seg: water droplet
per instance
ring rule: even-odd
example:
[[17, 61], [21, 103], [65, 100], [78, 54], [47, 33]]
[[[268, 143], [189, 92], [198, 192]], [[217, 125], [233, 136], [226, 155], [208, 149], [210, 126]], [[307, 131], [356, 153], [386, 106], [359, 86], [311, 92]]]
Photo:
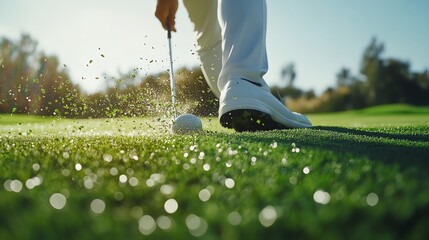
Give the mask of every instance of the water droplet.
[[59, 193], [56, 193], [52, 194], [49, 200], [52, 207], [59, 210], [63, 208], [65, 208], [64, 207], [66, 203], [66, 198], [63, 194]]
[[156, 227], [156, 223], [154, 219], [149, 215], [145, 215], [141, 217], [138, 222], [139, 224], [139, 231], [144, 235], [149, 235], [155, 231]]
[[190, 214], [186, 219], [186, 224], [191, 234], [196, 237], [199, 237], [205, 234], [207, 230], [208, 226], [206, 221], [204, 219], [197, 216], [193, 214]]
[[206, 171], [209, 171], [210, 169], [210, 164], [207, 163], [203, 165], [203, 169]]
[[116, 167], [112, 167], [109, 172], [111, 172], [109, 173], [113, 176], [116, 176], [118, 173], [118, 169]]
[[307, 166], [303, 168], [303, 173], [305, 174], [309, 174], [310, 172], [310, 168]]
[[327, 192], [321, 190], [317, 190], [313, 195], [313, 197], [314, 201], [320, 204], [326, 205], [326, 204], [330, 202], [330, 194]]
[[82, 169], [82, 165], [80, 163], [76, 163], [75, 165], [75, 169], [78, 171], [80, 171]]
[[34, 163], [32, 166], [33, 170], [35, 171], [39, 171], [40, 169], [40, 165], [38, 163]]
[[7, 191], [11, 192], [9, 191], [12, 191], [11, 187], [10, 187], [12, 180], [8, 179], [4, 182], [4, 187]]
[[156, 223], [160, 229], [167, 230], [171, 228], [172, 224], [172, 219], [171, 221], [170, 217], [166, 216], [159, 216], [156, 221]]
[[64, 157], [62, 158], [68, 159], [70, 156], [71, 155], [67, 152], [63, 152], [62, 156]]
[[267, 206], [261, 211], [258, 217], [261, 224], [265, 227], [269, 227], [276, 221], [277, 217], [277, 213], [274, 207], [272, 206]]
[[99, 199], [95, 199], [91, 202], [90, 206], [91, 210], [95, 213], [98, 214], [102, 214], [100, 213], [104, 212], [105, 208], [105, 204], [103, 200]]
[[70, 174], [70, 170], [66, 169], [63, 169], [61, 172], [63, 176], [69, 176]]
[[122, 192], [115, 192], [114, 196], [115, 200], [119, 201], [123, 200], [124, 196]]
[[242, 218], [240, 214], [238, 212], [235, 211], [231, 212], [228, 216], [228, 221], [231, 225], [236, 226], [240, 224], [242, 220]]
[[108, 154], [104, 154], [103, 156], [103, 160], [107, 162], [111, 162], [113, 158], [112, 155]]
[[164, 208], [166, 212], [171, 214], [177, 211], [178, 207], [178, 204], [176, 200], [174, 199], [169, 199], [165, 202], [164, 207]]
[[278, 147], [278, 143], [277, 142], [273, 142], [270, 146], [273, 148], [277, 148]]
[[235, 186], [235, 182], [232, 178], [229, 178], [225, 179], [225, 186], [230, 189], [234, 187]]
[[199, 193], [199, 197], [201, 201], [205, 202], [209, 200], [211, 196], [211, 194], [209, 190], [207, 189], [202, 189]]
[[137, 178], [135, 177], [131, 177], [128, 181], [131, 187], [132, 186], [134, 187], [137, 186], [139, 182]]
[[11, 191], [18, 193], [22, 190], [23, 185], [21, 181], [17, 180], [12, 180], [10, 183], [10, 187]]
[[137, 219], [141, 218], [143, 215], [143, 210], [140, 206], [136, 206], [132, 208], [131, 211], [131, 215]]
[[122, 183], [126, 183], [128, 179], [126, 175], [123, 174], [119, 176], [119, 181]]
[[367, 196], [366, 201], [368, 205], [372, 207], [378, 204], [379, 198], [377, 194], [375, 193], [369, 193]]
[[173, 193], [174, 189], [174, 187], [168, 184], [164, 184], [166, 185], [162, 185], [160, 189], [161, 193], [166, 196], [171, 195]]
[[297, 178], [293, 176], [289, 178], [289, 183], [293, 185], [295, 185], [297, 182]]
[[92, 189], [94, 187], [94, 183], [90, 177], [86, 176], [84, 179], [84, 187], [87, 189]]

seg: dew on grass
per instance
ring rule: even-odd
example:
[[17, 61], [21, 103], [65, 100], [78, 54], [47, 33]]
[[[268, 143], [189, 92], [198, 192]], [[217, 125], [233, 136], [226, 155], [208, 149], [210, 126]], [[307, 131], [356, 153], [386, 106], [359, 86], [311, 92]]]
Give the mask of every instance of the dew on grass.
[[115, 192], [114, 196], [115, 200], [120, 201], [124, 199], [124, 194], [121, 192]]
[[43, 180], [43, 177], [40, 175], [38, 175], [34, 177], [29, 179], [25, 182], [25, 187], [26, 185], [27, 189], [33, 189], [33, 188], [38, 186], [42, 184]]
[[82, 169], [82, 165], [80, 163], [76, 163], [75, 165], [75, 169], [78, 171], [80, 171]]
[[187, 226], [189, 231], [192, 235], [196, 237], [200, 237], [204, 235], [206, 233], [208, 226], [207, 222], [203, 218], [196, 216], [198, 215], [191, 214], [187, 216], [186, 221], [186, 226]]
[[5, 187], [6, 191], [11, 192], [12, 190], [10, 186], [12, 181], [13, 180], [8, 179], [6, 181], [5, 179], [4, 185], [4, 189]]
[[156, 229], [156, 223], [153, 217], [149, 215], [143, 215], [138, 221], [139, 227], [139, 231], [144, 235], [149, 235], [153, 233]]
[[69, 152], [63, 152], [62, 156], [63, 156], [64, 159], [68, 159], [70, 156]]
[[154, 187], [155, 185], [155, 181], [152, 179], [150, 178], [146, 180], [146, 185], [149, 187]]
[[90, 207], [92, 212], [96, 214], [100, 214], [104, 212], [106, 206], [105, 205], [104, 201], [100, 199], [95, 199], [91, 202]]
[[261, 224], [262, 225], [265, 227], [270, 227], [276, 221], [277, 217], [277, 213], [274, 207], [272, 206], [267, 206], [259, 213], [258, 217]]
[[188, 163], [184, 163], [183, 166], [183, 167], [185, 170], [189, 170], [190, 169], [190, 165]]
[[278, 143], [276, 142], [274, 142], [269, 145], [274, 149], [278, 147]]
[[103, 156], [103, 160], [107, 162], [111, 162], [113, 158], [112, 155], [108, 154], [104, 154]]
[[134, 170], [132, 168], [128, 168], [127, 171], [126, 171], [128, 175], [133, 175], [134, 174]]
[[126, 175], [122, 174], [119, 176], [119, 182], [122, 183], [126, 183], [128, 179], [128, 177]]
[[55, 193], [53, 194], [52, 194], [49, 200], [50, 203], [52, 207], [59, 210], [63, 208], [66, 204], [66, 198], [63, 194], [59, 193]]
[[292, 149], [292, 152], [297, 153], [301, 152], [300, 151], [300, 148], [296, 147]]
[[153, 173], [152, 175], [151, 173], [150, 179], [151, 179], [156, 183], [162, 183], [166, 180], [165, 179], [164, 175], [157, 173]]
[[7, 179], [4, 183], [4, 188], [9, 192], [14, 192], [18, 193], [21, 192], [22, 188], [22, 182], [16, 179], [12, 180], [11, 179]]
[[38, 163], [34, 163], [32, 166], [32, 169], [35, 171], [39, 171], [40, 169], [40, 165]]
[[213, 186], [210, 185], [205, 188], [211, 193], [209, 194], [213, 195], [215, 191], [215, 190]]
[[228, 221], [231, 225], [236, 226], [240, 224], [242, 220], [242, 218], [240, 214], [238, 212], [235, 211], [231, 212], [228, 216]]
[[368, 205], [372, 207], [378, 204], [379, 198], [377, 194], [375, 193], [369, 193], [366, 198], [366, 201]]
[[211, 196], [211, 192], [207, 189], [202, 189], [199, 193], [199, 197], [202, 202], [205, 202], [209, 200]]
[[66, 169], [62, 169], [61, 174], [66, 177], [70, 175], [70, 170]]
[[164, 208], [167, 213], [171, 214], [177, 211], [178, 207], [178, 203], [177, 202], [175, 199], [168, 199], [164, 204]]
[[22, 182], [19, 180], [15, 180], [17, 179], [10, 181], [10, 185], [9, 189], [10, 188], [12, 192], [18, 193], [22, 190], [23, 186]]
[[331, 198], [329, 193], [321, 190], [317, 190], [313, 195], [313, 198], [315, 202], [321, 204], [325, 205], [329, 203]]
[[130, 211], [131, 216], [132, 216], [137, 219], [141, 218], [143, 215], [143, 210], [140, 206], [137, 206], [133, 207]]
[[135, 177], [131, 177], [128, 181], [131, 187], [132, 186], [134, 187], [137, 186], [139, 182], [137, 178]]
[[232, 162], [231, 161], [227, 161], [225, 164], [226, 167], [229, 168], [232, 166]]
[[172, 225], [172, 221], [169, 216], [165, 216], [161, 215], [163, 216], [159, 216], [156, 221], [157, 226], [161, 229], [166, 230], [170, 229]]
[[254, 166], [256, 164], [257, 158], [253, 156], [252, 158], [251, 156], [251, 165]]
[[229, 156], [237, 155], [238, 153], [238, 151], [236, 150], [234, 150], [230, 148], [228, 148], [227, 152], [228, 150], [228, 153]]
[[296, 185], [298, 180], [297, 179], [297, 178], [293, 176], [289, 178], [289, 183], [293, 185]]
[[235, 185], [235, 181], [231, 178], [226, 178], [225, 181], [225, 185], [227, 188], [232, 189]]
[[161, 186], [160, 190], [163, 195], [167, 196], [171, 195], [174, 191], [174, 187], [173, 186], [168, 184], [165, 184]]
[[94, 187], [94, 183], [92, 179], [88, 176], [85, 176], [84, 179], [84, 187], [87, 189], [92, 189]]
[[207, 163], [203, 165], [204, 172], [205, 171], [209, 171], [210, 169], [210, 164]]
[[116, 167], [112, 167], [109, 171], [112, 176], [116, 176], [118, 173], [118, 169]]
[[308, 174], [310, 173], [310, 168], [307, 166], [303, 168], [303, 173], [307, 175]]

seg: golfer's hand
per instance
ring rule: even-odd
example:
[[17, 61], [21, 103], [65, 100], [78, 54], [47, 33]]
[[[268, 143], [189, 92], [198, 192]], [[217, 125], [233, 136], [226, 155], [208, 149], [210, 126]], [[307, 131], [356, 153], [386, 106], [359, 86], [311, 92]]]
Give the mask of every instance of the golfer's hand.
[[158, 0], [155, 15], [158, 18], [162, 25], [164, 29], [167, 29], [167, 23], [169, 24], [171, 32], [172, 31], [176, 31], [175, 26], [175, 17], [178, 7], [178, 0]]

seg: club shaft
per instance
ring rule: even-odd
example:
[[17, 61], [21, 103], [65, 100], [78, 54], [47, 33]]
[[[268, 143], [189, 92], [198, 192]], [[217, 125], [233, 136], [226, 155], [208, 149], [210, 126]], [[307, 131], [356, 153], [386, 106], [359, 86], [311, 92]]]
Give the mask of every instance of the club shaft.
[[169, 70], [170, 77], [170, 81], [171, 95], [173, 107], [173, 114], [174, 120], [177, 116], [176, 109], [176, 91], [174, 77], [173, 60], [172, 49], [171, 36], [171, 32], [169, 26], [167, 26], [168, 34], [169, 53], [170, 63], [170, 72]]

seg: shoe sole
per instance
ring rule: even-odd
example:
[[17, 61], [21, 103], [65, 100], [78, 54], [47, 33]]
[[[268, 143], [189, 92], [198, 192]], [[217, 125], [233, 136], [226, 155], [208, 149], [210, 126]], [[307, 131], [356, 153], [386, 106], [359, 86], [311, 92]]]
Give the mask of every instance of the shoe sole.
[[243, 132], [247, 131], [251, 132], [258, 131], [266, 131], [280, 129], [291, 129], [273, 120], [269, 114], [257, 110], [247, 109], [240, 109], [238, 110], [233, 110], [228, 112], [224, 114], [220, 117], [220, 122], [223, 127], [233, 129], [238, 132]]

